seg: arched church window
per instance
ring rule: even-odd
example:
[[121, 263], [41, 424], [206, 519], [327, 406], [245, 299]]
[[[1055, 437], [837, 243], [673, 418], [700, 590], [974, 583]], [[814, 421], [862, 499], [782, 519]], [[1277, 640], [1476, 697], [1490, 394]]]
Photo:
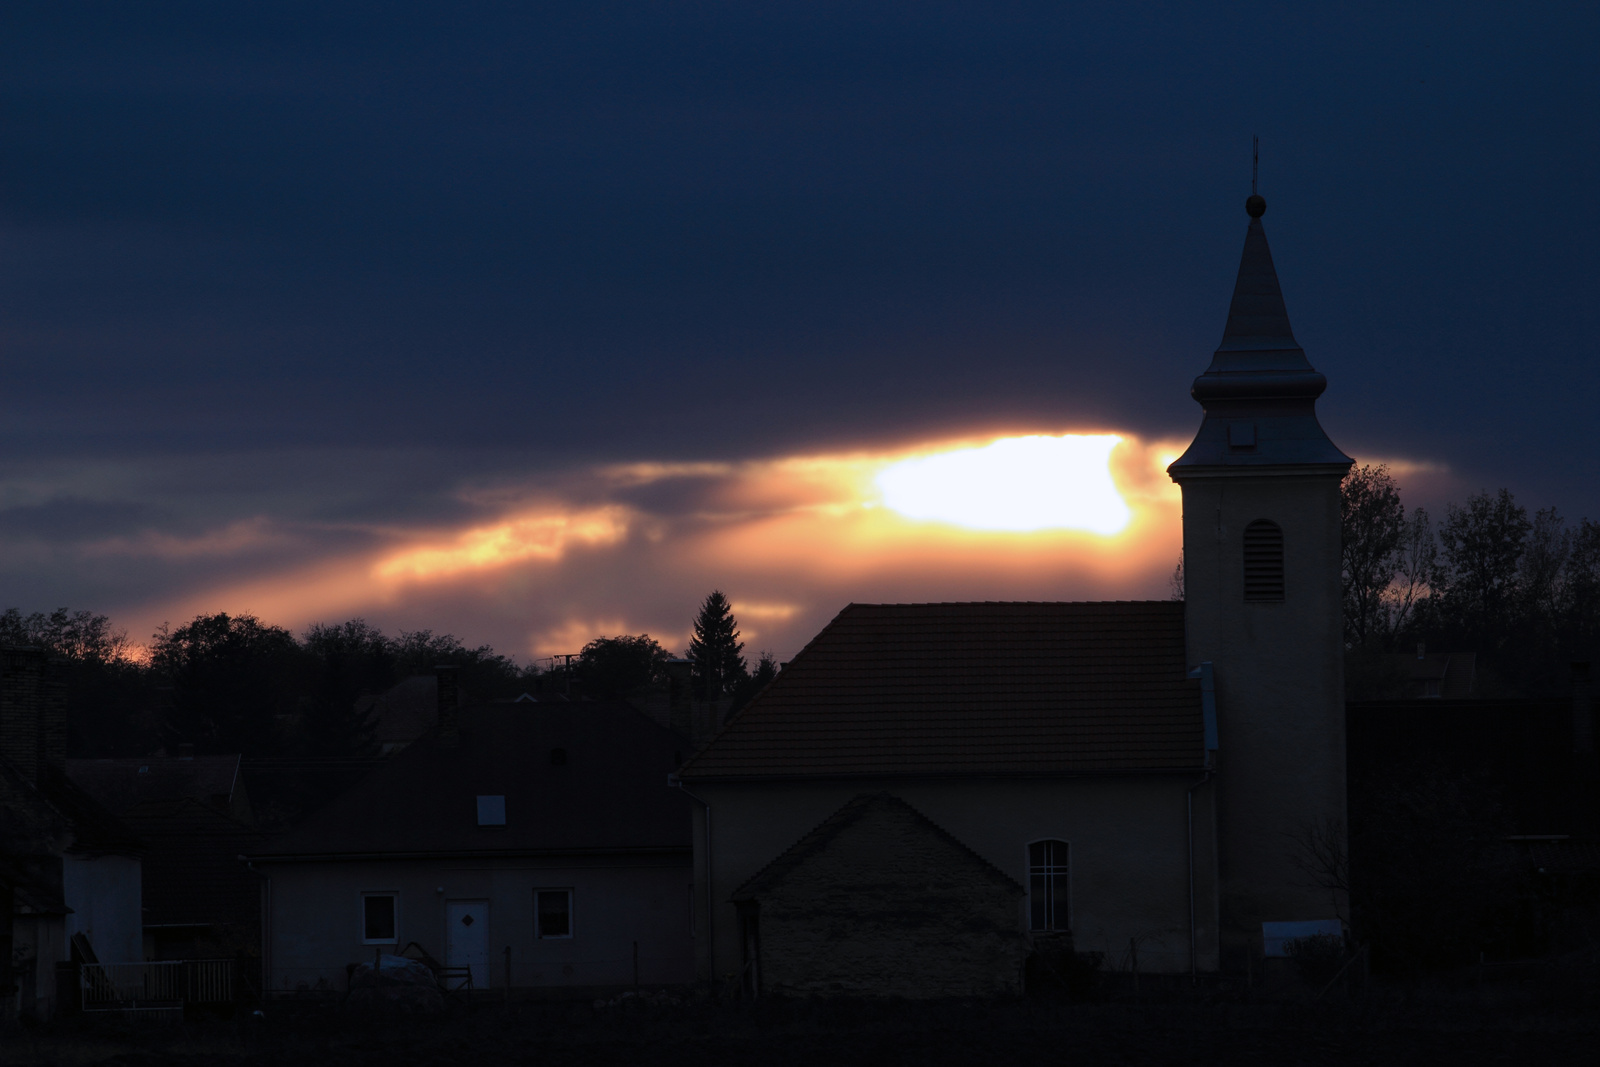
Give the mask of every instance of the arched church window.
[[1057, 840], [1032, 842], [1029, 846], [1029, 895], [1030, 929], [1034, 931], [1068, 931], [1070, 927], [1069, 892], [1069, 847], [1066, 842]]
[[1283, 536], [1281, 528], [1271, 521], [1262, 519], [1251, 522], [1244, 530], [1244, 600], [1248, 602], [1278, 602], [1284, 600], [1284, 563]]

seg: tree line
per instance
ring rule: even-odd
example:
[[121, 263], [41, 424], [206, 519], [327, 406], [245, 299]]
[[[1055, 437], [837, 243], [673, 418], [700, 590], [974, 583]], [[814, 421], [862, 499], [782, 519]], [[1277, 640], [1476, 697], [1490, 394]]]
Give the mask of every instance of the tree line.
[[1449, 504], [1438, 522], [1422, 507], [1406, 510], [1393, 475], [1382, 464], [1357, 467], [1342, 482], [1342, 575], [1344, 638], [1349, 654], [1347, 676], [1352, 698], [1386, 695], [1395, 680], [1386, 676], [1384, 653], [1412, 651], [1420, 641], [1429, 649], [1477, 653], [1480, 691], [1485, 695], [1548, 695], [1565, 691], [1570, 662], [1592, 660], [1600, 646], [1600, 524], [1585, 517], [1571, 524], [1553, 507], [1529, 513], [1507, 489], [1472, 494], [1463, 505]]
[[[179, 626], [162, 625], [145, 649], [137, 646], [103, 614], [66, 608], [29, 614], [12, 607], [0, 614], [0, 644], [40, 647], [52, 655], [65, 689], [71, 754], [83, 757], [138, 756], [191, 744], [199, 753], [239, 753], [249, 756], [358, 757], [373, 755], [373, 720], [368, 696], [379, 695], [406, 678], [448, 663], [458, 668], [460, 685], [474, 701], [516, 696], [544, 680], [553, 691], [569, 690], [574, 680], [581, 694], [606, 699], [638, 699], [667, 686], [670, 653], [649, 634], [606, 636], [592, 640], [570, 661], [544, 671], [483, 645], [469, 647], [452, 634], [421, 630], [387, 634], [361, 619], [314, 625], [299, 635], [246, 613], [202, 614]], [[777, 672], [771, 656], [763, 653], [753, 671], [747, 667], [736, 619], [724, 594], [715, 590], [701, 605], [688, 651], [694, 697], [740, 705]]]

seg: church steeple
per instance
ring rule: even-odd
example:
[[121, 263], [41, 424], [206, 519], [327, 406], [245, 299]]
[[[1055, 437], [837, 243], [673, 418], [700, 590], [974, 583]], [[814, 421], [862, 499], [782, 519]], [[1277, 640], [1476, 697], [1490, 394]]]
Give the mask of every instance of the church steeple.
[[1317, 422], [1314, 403], [1326, 388], [1326, 378], [1313, 368], [1293, 334], [1261, 218], [1267, 208], [1263, 198], [1252, 193], [1245, 206], [1250, 219], [1223, 338], [1207, 370], [1194, 381], [1190, 393], [1206, 412], [1202, 426], [1190, 448], [1168, 470], [1176, 478], [1192, 469], [1290, 465], [1351, 464], [1351, 460], [1335, 447]]
[[1308, 827], [1339, 827], [1345, 821], [1344, 654], [1341, 599], [1341, 479], [1353, 464], [1322, 431], [1314, 405], [1327, 386], [1294, 337], [1261, 219], [1266, 202], [1254, 194], [1245, 204], [1250, 220], [1223, 339], [1190, 391], [1205, 413], [1193, 443], [1167, 470], [1181, 488], [1186, 649], [1190, 667], [1209, 668], [1220, 743], [1216, 779], [1219, 950], [1223, 969], [1248, 974], [1261, 965], [1264, 923], [1333, 918], [1341, 901], [1307, 885], [1284, 841], [1302, 839]]

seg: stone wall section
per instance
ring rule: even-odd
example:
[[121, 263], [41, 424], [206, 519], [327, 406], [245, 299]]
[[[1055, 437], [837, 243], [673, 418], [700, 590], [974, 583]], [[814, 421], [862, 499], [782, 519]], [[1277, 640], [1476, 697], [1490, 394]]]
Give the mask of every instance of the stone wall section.
[[1023, 888], [904, 805], [871, 805], [863, 814], [765, 888], [758, 897], [762, 991], [802, 995], [860, 995], [920, 998], [1018, 994], [1026, 946], [1018, 927]]

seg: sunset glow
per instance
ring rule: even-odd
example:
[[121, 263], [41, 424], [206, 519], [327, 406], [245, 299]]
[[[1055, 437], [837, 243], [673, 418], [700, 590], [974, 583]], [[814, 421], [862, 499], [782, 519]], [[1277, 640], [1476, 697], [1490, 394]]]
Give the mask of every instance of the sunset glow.
[[886, 506], [909, 518], [951, 524], [979, 530], [1029, 532], [1055, 528], [1083, 530], [1107, 536], [1123, 531], [1132, 513], [1119, 493], [1110, 471], [1109, 458], [1121, 438], [1115, 435], [1066, 435], [1056, 437], [1040, 435], [1000, 439], [986, 446], [956, 450], [904, 460], [882, 471], [876, 480]]
[[[533, 657], [575, 652], [596, 636], [648, 632], [674, 652], [685, 647], [693, 607], [713, 587], [728, 592], [751, 656], [765, 650], [789, 656], [841, 607], [851, 601], [1119, 599], [1166, 595], [1179, 546], [1180, 496], [1164, 469], [1182, 444], [1128, 433], [1017, 433], [913, 441], [880, 450], [823, 451], [707, 462], [629, 463], [571, 469], [462, 485], [457, 498], [473, 515], [458, 525], [373, 527], [367, 544], [326, 556], [289, 552], [317, 530], [278, 524], [220, 529], [203, 536], [207, 551], [271, 551], [296, 561], [153, 606], [148, 626], [222, 608], [249, 610], [290, 627], [357, 616], [392, 627], [430, 626], [433, 619], [474, 612], [491, 621], [496, 644]], [[131, 541], [119, 550], [170, 554], [170, 545]]]
[[573, 513], [556, 512], [515, 516], [506, 521], [489, 526], [466, 530], [443, 544], [429, 544], [408, 549], [378, 562], [374, 569], [376, 578], [429, 580], [531, 560], [558, 561], [570, 544], [601, 545], [618, 543], [628, 532], [624, 510], [613, 507]]

